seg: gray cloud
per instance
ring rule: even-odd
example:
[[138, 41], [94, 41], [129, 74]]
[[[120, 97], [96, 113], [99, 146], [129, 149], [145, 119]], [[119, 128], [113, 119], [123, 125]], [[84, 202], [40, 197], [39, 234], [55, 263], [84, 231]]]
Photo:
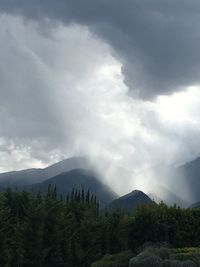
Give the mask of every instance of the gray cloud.
[[[115, 97], [115, 87], [120, 86], [120, 90], [124, 91], [122, 83], [115, 72], [115, 68], [120, 71], [120, 65], [110, 54], [110, 47], [98, 39], [93, 37], [86, 27], [73, 25], [66, 27], [59, 25], [50, 29], [45, 36], [34, 22], [26, 23], [19, 17], [3, 15], [0, 19], [0, 78], [1, 82], [0, 91], [0, 136], [2, 143], [0, 149], [7, 165], [2, 162], [1, 170], [24, 168], [36, 161], [48, 164], [64, 157], [84, 153], [89, 149], [82, 145], [90, 139], [91, 145], [90, 154], [94, 153], [94, 147], [100, 146], [107, 133], [103, 119], [101, 119], [107, 111], [106, 103], [110, 106], [115, 105], [115, 99], [111, 100], [113, 95]], [[24, 158], [30, 163], [21, 164]]]
[[98, 35], [111, 45], [115, 50], [114, 54], [123, 64], [123, 71], [125, 75], [125, 80], [130, 89], [143, 98], [150, 98], [162, 94], [168, 94], [177, 90], [181, 90], [190, 85], [200, 84], [200, 54], [199, 52], [200, 40], [199, 30], [200, 24], [199, 16], [200, 12], [200, 2], [197, 0], [186, 1], [188, 0], [166, 0], [162, 1], [154, 0], [124, 0], [97, 1], [87, 0], [83, 1], [73, 0], [59, 0], [61, 1], [47, 0], [40, 1], [34, 0], [27, 1], [25, 0], [1, 0], [0, 6], [2, 11], [20, 13], [29, 18], [40, 19], [50, 18], [68, 23], [75, 22], [86, 25], [96, 34]]
[[[200, 99], [199, 88], [173, 94], [168, 97], [158, 97], [153, 100], [146, 101], [128, 96], [128, 86], [124, 83], [124, 76], [131, 89], [140, 88], [140, 95], [145, 98], [165, 93], [169, 93], [181, 86], [185, 87], [198, 82], [197, 75], [198, 56], [196, 47], [198, 40], [196, 25], [198, 8], [194, 9], [194, 5], [181, 8], [185, 10], [186, 21], [181, 21], [183, 11], [177, 9], [174, 1], [174, 10], [164, 2], [162, 9], [158, 1], [156, 8], [148, 3], [142, 8], [141, 1], [120, 2], [114, 6], [102, 1], [100, 5], [90, 1], [89, 9], [82, 3], [89, 3], [81, 1], [82, 9], [75, 8], [75, 2], [57, 1], [55, 8], [53, 1], [32, 1], [12, 1], [0, 1], [2, 11], [22, 13], [33, 20], [22, 19], [20, 15], [6, 14], [0, 16], [0, 147], [0, 171], [42, 166], [72, 155], [86, 155], [93, 159], [99, 158], [103, 159], [94, 163], [103, 174], [106, 181], [119, 193], [124, 193], [134, 188], [149, 190], [156, 186], [149, 175], [137, 178], [137, 173], [159, 163], [177, 164], [191, 159], [200, 155], [200, 148], [198, 144], [200, 129], [199, 113]], [[186, 57], [174, 54], [173, 63], [169, 39], [171, 35], [162, 30], [164, 22], [159, 24], [158, 20], [165, 21], [167, 28], [170, 23], [175, 40], [187, 50]], [[154, 47], [153, 42], [148, 41], [151, 35], [162, 44]], [[135, 13], [134, 17], [128, 13], [123, 15], [128, 5], [137, 9], [130, 8], [129, 13]], [[187, 70], [183, 81], [179, 83], [181, 74]], [[189, 56], [191, 52], [194, 69], [193, 73]], [[171, 70], [171, 66], [177, 66], [177, 72]], [[170, 65], [164, 76], [165, 65]], [[191, 24], [191, 30], [183, 31]], [[167, 79], [168, 75], [173, 75], [174, 79]], [[184, 37], [187, 42], [180, 44]], [[60, 19], [67, 24], [59, 23]], [[123, 63], [123, 73], [120, 72]], [[189, 34], [191, 38], [191, 45], [189, 41]]]

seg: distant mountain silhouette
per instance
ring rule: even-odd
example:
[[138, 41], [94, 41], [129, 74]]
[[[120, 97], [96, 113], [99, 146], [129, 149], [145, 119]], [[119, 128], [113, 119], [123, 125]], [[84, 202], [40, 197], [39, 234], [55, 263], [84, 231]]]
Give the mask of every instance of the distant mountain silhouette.
[[[153, 194], [155, 200], [162, 200], [166, 203], [170, 205], [176, 204], [182, 207], [188, 207], [193, 203], [200, 202], [200, 158], [196, 159], [183, 165], [178, 167], [159, 165], [149, 171], [152, 175], [152, 183], [156, 183], [156, 188], [154, 192], [148, 192]], [[66, 159], [43, 169], [30, 169], [19, 171], [14, 171], [0, 174], [0, 190], [8, 186], [15, 188], [21, 189], [25, 186], [40, 183], [45, 181], [62, 173], [70, 171], [76, 169], [82, 169], [93, 170], [93, 168], [86, 158], [82, 157], [73, 157], [75, 158]], [[146, 173], [148, 175], [148, 170], [145, 170], [145, 172], [139, 175], [145, 177]], [[126, 175], [130, 175], [131, 170], [129, 170]], [[94, 176], [97, 177], [96, 173]]]
[[193, 203], [198, 202], [200, 201], [200, 158], [198, 158], [181, 166], [177, 168], [177, 169], [179, 173], [178, 182], [179, 186], [185, 186], [187, 189], [191, 197], [191, 200]]
[[162, 201], [169, 206], [173, 206], [175, 204], [181, 207], [188, 207], [190, 202], [189, 202], [184, 199], [183, 199], [176, 194], [169, 190], [168, 188], [164, 187], [160, 187], [157, 191], [157, 192], [159, 195], [152, 193], [148, 194], [148, 196], [158, 204], [159, 203]]
[[[183, 207], [187, 207], [193, 203], [200, 202], [200, 158], [197, 158], [194, 160], [186, 163], [180, 166], [175, 168], [171, 168], [169, 172], [168, 173], [168, 178], [170, 183], [170, 187], [168, 190], [168, 201], [172, 203], [174, 202]], [[169, 193], [171, 192], [172, 194]]]
[[109, 211], [122, 210], [130, 212], [135, 209], [138, 205], [146, 204], [151, 205], [156, 203], [148, 197], [144, 192], [138, 190], [134, 190], [134, 191], [119, 198], [112, 201], [105, 209]]
[[61, 173], [69, 171], [75, 169], [82, 168], [89, 169], [90, 165], [86, 158], [79, 157], [76, 157], [72, 158], [66, 159], [43, 169], [29, 169], [18, 171], [14, 171], [0, 174], [0, 186], [3, 187], [8, 187], [6, 186], [15, 187], [21, 189], [23, 186], [44, 181]]
[[196, 202], [198, 203], [195, 203], [189, 206], [189, 208], [193, 209], [197, 209], [195, 208], [199, 209], [200, 207], [200, 202]]
[[67, 196], [68, 193], [71, 193], [72, 190], [75, 189], [81, 190], [83, 187], [86, 193], [90, 189], [90, 193], [96, 195], [97, 198], [100, 202], [101, 206], [104, 206], [111, 202], [113, 199], [117, 198], [117, 196], [111, 189], [101, 182], [96, 178], [94, 173], [90, 171], [83, 169], [76, 169], [74, 170], [70, 170], [72, 171], [62, 173], [52, 178], [46, 180], [41, 183], [34, 184], [24, 187], [25, 190], [30, 191], [34, 193], [39, 191], [43, 193], [47, 192], [47, 189], [49, 185], [54, 186], [56, 186], [58, 195]]
[[152, 172], [155, 174], [153, 180], [157, 186], [155, 192], [150, 192], [150, 196], [151, 194], [155, 200], [163, 200], [166, 204], [171, 205], [176, 204], [186, 208], [193, 203], [200, 202], [200, 157], [194, 160], [177, 167], [169, 166], [164, 166], [160, 165], [154, 168]]

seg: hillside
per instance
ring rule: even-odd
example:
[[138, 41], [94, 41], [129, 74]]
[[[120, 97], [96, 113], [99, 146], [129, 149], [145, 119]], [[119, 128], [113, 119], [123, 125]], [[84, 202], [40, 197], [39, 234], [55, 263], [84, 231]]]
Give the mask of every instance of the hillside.
[[90, 193], [96, 195], [97, 198], [100, 202], [101, 206], [104, 206], [110, 202], [114, 199], [117, 198], [117, 195], [95, 177], [94, 173], [91, 172], [84, 169], [78, 169], [74, 170], [70, 170], [72, 171], [62, 173], [52, 178], [46, 180], [41, 183], [34, 184], [24, 187], [24, 189], [30, 191], [35, 192], [40, 191], [44, 194], [46, 192], [49, 185], [54, 186], [56, 186], [58, 195], [66, 196], [69, 193], [74, 189], [82, 189], [83, 186], [86, 191], [90, 189]]

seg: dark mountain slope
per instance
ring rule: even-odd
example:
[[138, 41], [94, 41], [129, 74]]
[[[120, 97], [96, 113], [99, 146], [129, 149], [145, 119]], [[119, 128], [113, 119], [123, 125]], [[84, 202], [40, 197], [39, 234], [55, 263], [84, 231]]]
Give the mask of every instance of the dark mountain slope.
[[27, 185], [44, 181], [61, 173], [69, 171], [73, 169], [83, 168], [87, 169], [89, 168], [89, 164], [87, 160], [85, 158], [77, 157], [78, 158], [74, 158], [66, 159], [43, 169], [25, 169], [27, 170], [9, 172], [0, 174], [0, 186], [5, 187], [9, 185], [9, 186], [14, 187], [18, 187], [19, 189], [25, 185]]
[[112, 201], [107, 207], [106, 210], [111, 211], [117, 210], [119, 209], [130, 212], [135, 209], [138, 205], [147, 204], [151, 205], [156, 203], [150, 199], [144, 192], [137, 190], [135, 190], [130, 193]]
[[69, 192], [70, 194], [73, 189], [77, 189], [81, 190], [83, 186], [85, 191], [89, 189], [91, 194], [94, 194], [100, 202], [101, 206], [103, 206], [107, 204], [117, 197], [117, 195], [113, 192], [105, 185], [99, 181], [91, 171], [89, 171], [82, 169], [75, 169], [77, 170], [72, 170], [68, 172], [65, 172], [43, 182], [27, 186], [23, 189], [34, 192], [40, 191], [44, 194], [46, 192], [49, 185], [54, 186], [56, 186], [58, 195], [61, 195], [66, 196]]

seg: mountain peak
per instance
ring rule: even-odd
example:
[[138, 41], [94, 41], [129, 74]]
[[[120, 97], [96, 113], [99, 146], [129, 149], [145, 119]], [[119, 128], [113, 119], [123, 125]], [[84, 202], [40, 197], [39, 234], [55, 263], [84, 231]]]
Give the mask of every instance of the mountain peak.
[[129, 193], [120, 197], [120, 199], [134, 198], [135, 197], [139, 195], [145, 195], [145, 193], [139, 190], [134, 190]]
[[143, 191], [137, 190], [133, 190], [133, 191], [113, 201], [108, 205], [107, 210], [112, 210], [110, 211], [121, 209], [119, 210], [124, 210], [129, 212], [133, 210], [139, 205], [145, 204], [149, 204], [151, 205], [156, 203], [150, 199]]

